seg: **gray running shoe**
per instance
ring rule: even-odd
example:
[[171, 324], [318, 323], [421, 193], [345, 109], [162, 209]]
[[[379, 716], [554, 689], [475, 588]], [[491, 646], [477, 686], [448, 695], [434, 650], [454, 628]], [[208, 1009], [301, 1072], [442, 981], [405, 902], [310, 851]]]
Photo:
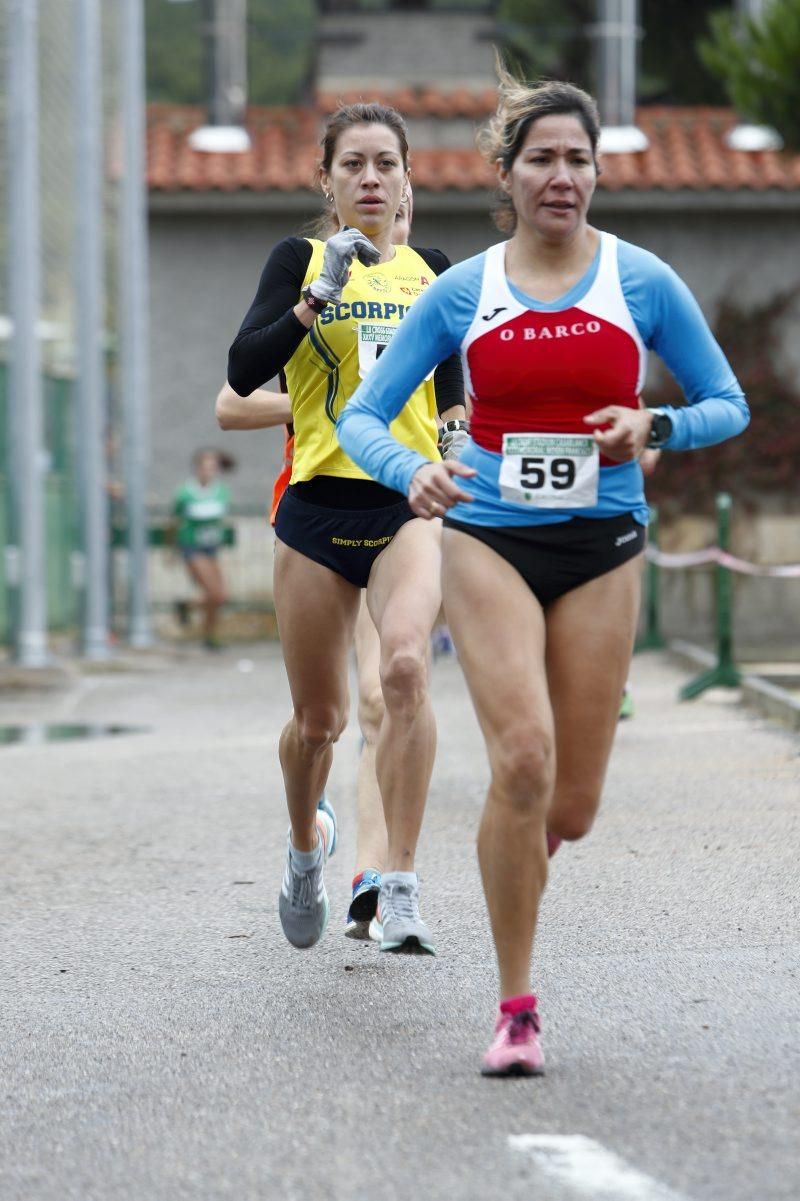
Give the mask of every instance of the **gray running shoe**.
[[380, 950], [406, 953], [427, 953], [436, 955], [430, 931], [419, 915], [419, 889], [417, 881], [410, 883], [388, 880], [385, 875], [382, 879], [377, 914], [370, 927], [370, 936], [375, 937], [380, 934]]
[[326, 929], [329, 916], [329, 903], [324, 883], [323, 872], [324, 864], [336, 845], [336, 820], [332, 809], [326, 801], [325, 809], [318, 809], [316, 822], [320, 840], [321, 853], [316, 865], [305, 871], [296, 870], [288, 846], [286, 864], [279, 901], [279, 914], [282, 927], [287, 940], [294, 946], [301, 949], [309, 948], [317, 943]]
[[317, 865], [304, 873], [294, 869], [287, 849], [287, 859], [279, 902], [279, 913], [282, 927], [287, 940], [296, 948], [310, 948], [321, 938], [327, 925], [329, 914], [329, 903], [324, 884], [323, 873], [324, 859], [322, 855]]

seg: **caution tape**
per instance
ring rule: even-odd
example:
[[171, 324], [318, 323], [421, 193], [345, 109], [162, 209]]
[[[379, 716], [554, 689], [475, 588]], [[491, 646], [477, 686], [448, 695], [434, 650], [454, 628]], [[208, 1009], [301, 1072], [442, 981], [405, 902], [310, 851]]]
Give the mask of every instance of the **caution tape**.
[[646, 549], [646, 558], [658, 566], [668, 568], [681, 568], [694, 567], [717, 562], [719, 548], [714, 547], [696, 551], [675, 554], [665, 553], [649, 545]]
[[718, 561], [720, 565], [737, 572], [753, 576], [761, 576], [781, 578], [800, 578], [800, 564], [772, 565], [762, 565], [752, 564], [720, 550], [718, 554]]
[[672, 554], [663, 552], [655, 547], [648, 546], [645, 553], [648, 560], [658, 566], [669, 569], [690, 568], [714, 563], [738, 573], [752, 576], [778, 578], [800, 578], [800, 564], [770, 565], [752, 564], [715, 546], [696, 551]]

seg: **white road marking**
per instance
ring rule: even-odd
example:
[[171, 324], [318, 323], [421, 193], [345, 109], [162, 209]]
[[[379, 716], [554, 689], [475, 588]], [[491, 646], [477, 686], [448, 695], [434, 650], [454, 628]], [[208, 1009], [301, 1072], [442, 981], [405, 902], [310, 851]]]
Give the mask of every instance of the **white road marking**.
[[594, 1140], [580, 1135], [523, 1134], [509, 1137], [509, 1147], [529, 1156], [540, 1171], [570, 1188], [578, 1194], [601, 1201], [689, 1201], [686, 1196], [671, 1189], [632, 1166], [623, 1159]]

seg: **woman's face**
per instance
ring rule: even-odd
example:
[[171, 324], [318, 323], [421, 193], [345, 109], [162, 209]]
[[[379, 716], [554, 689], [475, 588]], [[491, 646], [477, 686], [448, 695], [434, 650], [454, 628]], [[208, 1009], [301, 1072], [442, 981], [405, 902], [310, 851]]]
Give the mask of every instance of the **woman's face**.
[[360, 228], [368, 237], [392, 228], [407, 177], [398, 138], [394, 131], [382, 124], [363, 123], [348, 128], [339, 135], [335, 146], [330, 172], [321, 171], [322, 189], [333, 194], [333, 202], [340, 225]]
[[201, 484], [205, 485], [211, 482], [219, 474], [219, 465], [217, 457], [214, 453], [203, 453], [197, 458], [195, 471], [197, 479]]
[[597, 173], [590, 139], [580, 120], [574, 114], [543, 116], [531, 124], [509, 171], [499, 165], [498, 170], [501, 185], [510, 195], [520, 226], [527, 228], [549, 242], [568, 241], [585, 226], [588, 209], [596, 185]]

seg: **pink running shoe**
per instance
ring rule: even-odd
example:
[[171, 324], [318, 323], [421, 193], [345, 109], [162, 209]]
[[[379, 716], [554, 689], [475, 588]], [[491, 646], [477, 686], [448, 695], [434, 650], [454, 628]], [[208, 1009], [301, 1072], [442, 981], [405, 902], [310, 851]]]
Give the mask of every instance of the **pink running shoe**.
[[494, 1039], [484, 1056], [481, 1071], [483, 1076], [535, 1076], [544, 1074], [544, 1056], [538, 1038], [540, 1023], [536, 1008], [536, 996], [532, 995], [516, 997], [501, 1002], [496, 1022]]

